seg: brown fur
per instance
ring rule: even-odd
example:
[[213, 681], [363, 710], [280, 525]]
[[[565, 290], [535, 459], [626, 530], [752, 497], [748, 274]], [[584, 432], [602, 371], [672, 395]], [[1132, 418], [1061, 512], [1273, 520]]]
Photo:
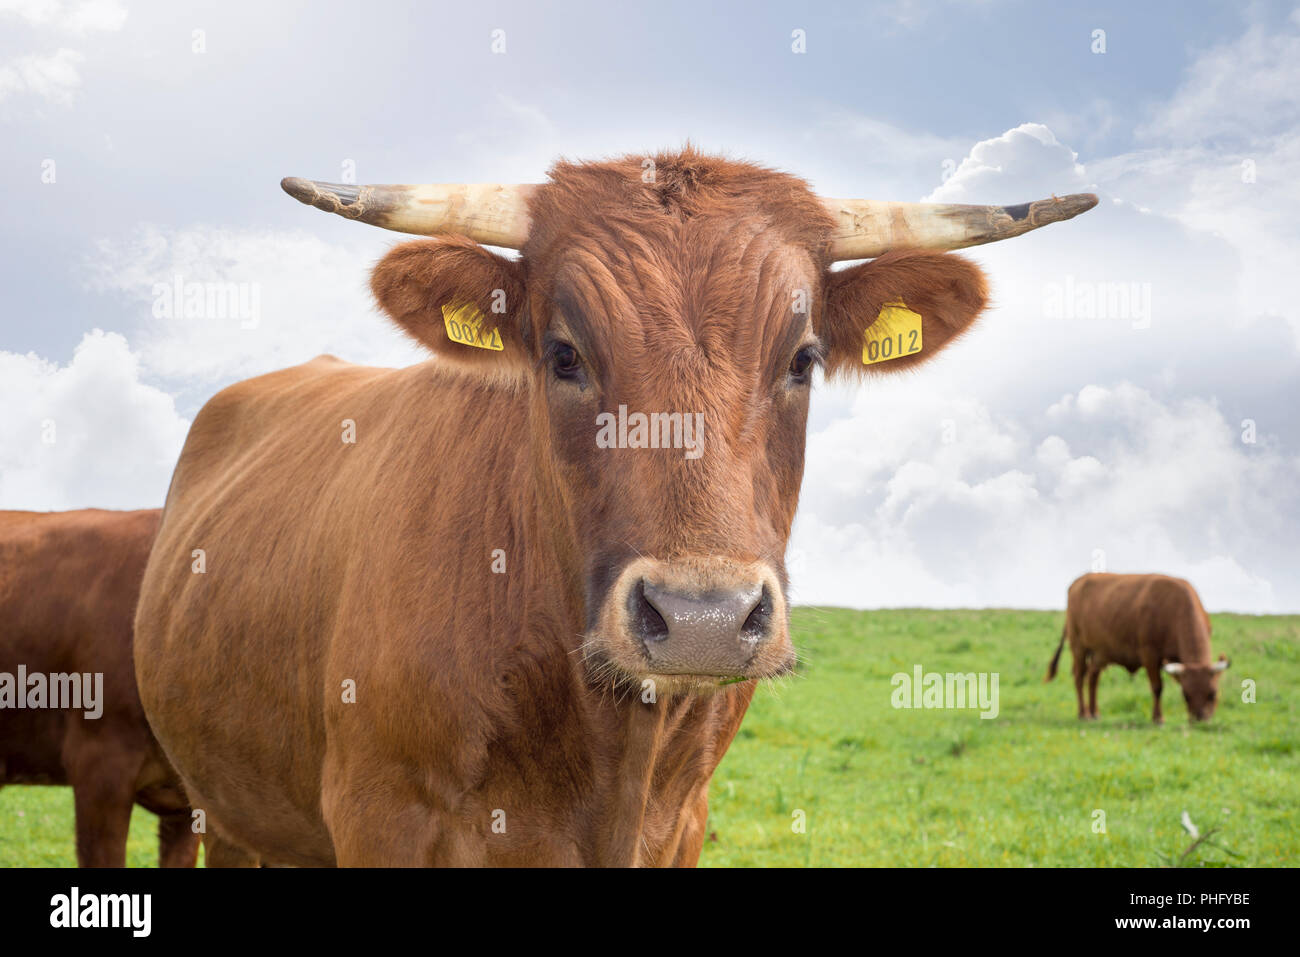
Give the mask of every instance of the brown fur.
[[138, 590], [161, 513], [157, 509], [131, 512], [88, 510], [56, 513], [0, 512], [0, 671], [15, 675], [20, 664], [30, 673], [103, 673], [103, 713], [96, 719], [85, 718], [84, 710], [30, 709], [0, 711], [0, 784], [71, 784], [75, 797], [77, 859], [82, 867], [124, 867], [127, 833], [133, 802], [159, 815], [160, 866], [194, 866], [199, 838], [190, 829], [190, 811], [181, 786], [149, 729], [137, 693], [132, 656], [132, 625]]
[[[983, 308], [984, 282], [976, 268], [948, 254], [910, 252], [832, 276], [823, 255], [830, 225], [817, 198], [795, 177], [687, 151], [657, 156], [655, 183], [643, 183], [641, 158], [557, 166], [532, 201], [532, 232], [519, 260], [506, 260], [457, 237], [401, 243], [376, 267], [371, 284], [382, 307], [437, 358], [402, 371], [355, 367], [328, 357], [225, 389], [198, 414], [178, 465], [139, 606], [137, 657], [145, 709], [219, 837], [270, 862], [307, 865], [695, 864], [705, 835], [708, 781], [738, 728], [755, 686], [648, 673], [610, 595], [633, 562], [642, 561], [707, 586], [757, 575], [784, 592], [783, 558], [801, 482], [809, 389], [786, 371], [802, 345], [819, 347], [832, 369], [850, 369], [874, 303], [912, 294], [927, 326], [927, 358]], [[594, 416], [624, 404], [638, 410], [705, 414], [705, 455], [689, 462], [679, 450], [596, 449]], [[502, 335], [502, 353], [449, 342], [440, 306], [473, 302]], [[781, 674], [794, 662], [781, 593], [772, 638], [741, 678]], [[548, 351], [561, 337], [582, 355], [582, 382], [558, 379]], [[811, 294], [806, 316], [790, 309], [795, 288]], [[208, 552], [207, 574], [190, 572], [192, 549]], [[343, 420], [356, 422], [357, 444], [340, 442]], [[507, 574], [491, 572], [494, 549], [505, 552]], [[356, 704], [341, 701], [344, 680], [356, 681]], [[654, 704], [642, 700], [645, 679], [658, 687]]]
[[[1069, 588], [1066, 621], [1060, 643], [1050, 663], [1045, 681], [1054, 678], [1062, 649], [1068, 640], [1073, 657], [1073, 670], [1080, 719], [1097, 718], [1096, 692], [1100, 672], [1110, 664], [1119, 664], [1132, 673], [1141, 668], [1147, 672], [1153, 695], [1153, 721], [1161, 723], [1162, 672], [1166, 663], [1175, 662], [1183, 666], [1180, 674], [1173, 676], [1180, 682], [1191, 720], [1211, 718], [1216, 706], [1219, 674], [1212, 659], [1210, 641], [1211, 623], [1193, 587], [1185, 580], [1162, 575], [1093, 573], [1080, 577]], [[1084, 681], [1088, 683], [1089, 703], [1084, 702]]]

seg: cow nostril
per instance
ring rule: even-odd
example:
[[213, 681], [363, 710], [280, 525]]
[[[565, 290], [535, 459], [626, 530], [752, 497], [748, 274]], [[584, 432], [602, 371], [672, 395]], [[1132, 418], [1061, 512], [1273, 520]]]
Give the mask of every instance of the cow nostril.
[[758, 601], [748, 615], [741, 629], [741, 634], [744, 639], [751, 641], [759, 641], [766, 637], [769, 633], [772, 614], [772, 599], [769, 591], [765, 585]]
[[633, 590], [630, 598], [632, 621], [635, 633], [647, 642], [661, 642], [668, 638], [669, 628], [662, 615], [647, 598], [645, 592], [645, 582], [641, 579]]

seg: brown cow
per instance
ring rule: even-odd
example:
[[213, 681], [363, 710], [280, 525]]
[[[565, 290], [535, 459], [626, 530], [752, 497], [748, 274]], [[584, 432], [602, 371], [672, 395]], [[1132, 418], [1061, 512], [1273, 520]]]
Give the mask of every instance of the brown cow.
[[159, 864], [164, 867], [194, 867], [198, 846], [182, 786], [151, 733], [137, 693], [132, 653], [132, 626], [141, 579], [162, 512], [156, 509], [127, 512], [92, 510], [47, 513], [0, 511], [0, 722], [0, 784], [72, 785], [74, 791], [77, 859], [81, 867], [124, 867], [129, 823], [134, 802], [159, 815]]
[[[1211, 623], [1193, 587], [1183, 579], [1155, 574], [1122, 574], [1094, 573], [1079, 577], [1069, 588], [1065, 627], [1045, 679], [1054, 679], [1063, 647], [1068, 639], [1073, 657], [1073, 670], [1080, 720], [1097, 718], [1097, 689], [1100, 672], [1109, 664], [1119, 664], [1132, 673], [1143, 667], [1147, 672], [1153, 695], [1153, 722], [1161, 723], [1162, 670], [1174, 676], [1182, 688], [1190, 720], [1208, 720], [1216, 708], [1219, 676], [1230, 664], [1225, 655], [1213, 662], [1210, 643]], [[1088, 682], [1088, 705], [1084, 701], [1084, 677]]]
[[[177, 467], [138, 609], [137, 665], [147, 714], [220, 842], [209, 860], [314, 865], [695, 864], [705, 836], [708, 785], [760, 680], [792, 669], [783, 559], [801, 481], [810, 380], [819, 362], [833, 372], [910, 370], [966, 331], [986, 301], [984, 276], [967, 260], [927, 249], [885, 251], [893, 244], [950, 248], [1005, 237], [1091, 208], [1095, 196], [995, 209], [820, 200], [796, 177], [687, 151], [591, 164], [557, 164], [544, 186], [360, 187], [284, 181], [293, 196], [357, 220], [444, 238], [399, 244], [376, 266], [371, 285], [382, 308], [436, 358], [405, 370], [361, 368], [328, 357], [230, 387], [197, 415]], [[477, 242], [520, 248], [517, 261], [491, 253]], [[875, 261], [831, 272], [832, 260], [869, 256]], [[206, 573], [191, 573], [192, 550], [205, 550]], [[864, 351], [903, 357], [864, 366]]]

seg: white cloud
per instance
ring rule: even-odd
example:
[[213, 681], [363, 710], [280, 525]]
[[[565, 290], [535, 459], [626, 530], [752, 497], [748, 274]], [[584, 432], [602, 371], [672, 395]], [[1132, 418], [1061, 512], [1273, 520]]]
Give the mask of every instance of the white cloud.
[[189, 424], [177, 413], [171, 395], [141, 382], [139, 363], [122, 336], [95, 330], [84, 337], [66, 367], [34, 355], [0, 352], [0, 404], [7, 412], [0, 420], [0, 508], [47, 510], [87, 507], [129, 508], [161, 506]]
[[127, 7], [119, 0], [82, 0], [76, 3], [64, 3], [59, 0], [0, 0], [0, 15], [17, 16], [33, 26], [81, 33], [93, 31], [117, 31], [121, 29], [128, 15]]
[[62, 6], [59, 0], [0, 0], [0, 14], [5, 15], [16, 16], [34, 25], [45, 25], [54, 22]]
[[126, 7], [118, 0], [86, 0], [70, 7], [67, 18], [68, 29], [78, 32], [95, 31], [116, 31], [121, 29], [128, 15]]
[[[1025, 123], [1000, 136], [977, 143], [945, 182], [925, 198], [926, 202], [983, 203], [1011, 203], [1040, 198], [1056, 193], [1086, 191], [1089, 185], [1084, 167], [1077, 162], [1077, 154], [1059, 142], [1050, 128], [1038, 123]], [[1007, 173], [1013, 167], [1015, 172], [1015, 184], [1024, 200], [1006, 197], [991, 199], [992, 190], [1004, 188], [1009, 179]]]
[[1251, 25], [1241, 36], [1200, 56], [1187, 72], [1185, 80], [1169, 102], [1160, 105], [1148, 123], [1138, 129], [1138, 136], [1158, 141], [1189, 142], [1226, 139], [1248, 143], [1257, 140], [1261, 133], [1293, 128], [1300, 122], [1300, 15], [1300, 9], [1293, 14], [1288, 26], [1278, 31], [1261, 24]]
[[[64, 106], [71, 104], [75, 93], [81, 87], [81, 76], [77, 66], [86, 60], [81, 51], [63, 47], [51, 54], [26, 54], [0, 65], [0, 101], [13, 94], [27, 93]], [[35, 27], [76, 34], [120, 30], [127, 17], [127, 8], [118, 0], [82, 0], [78, 3], [65, 4], [55, 0], [0, 0], [0, 17], [16, 17]]]
[[[144, 226], [126, 240], [99, 240], [90, 269], [94, 287], [118, 293], [139, 305], [138, 351], [149, 375], [204, 391], [241, 379], [306, 361], [322, 353], [332, 353], [350, 361], [382, 365], [408, 365], [428, 357], [373, 307], [367, 285], [368, 267], [388, 244], [387, 237], [368, 246], [340, 247], [304, 232], [276, 232], [199, 226], [175, 231]], [[200, 283], [205, 303], [197, 316], [171, 302], [177, 276], [184, 285]], [[221, 307], [230, 283], [235, 291]]]
[[1030, 426], [998, 417], [972, 399], [891, 381], [864, 390], [851, 415], [810, 439], [807, 477], [791, 548], [803, 554], [792, 573], [795, 598], [801, 602], [877, 607], [916, 605], [1060, 607], [1068, 582], [1090, 569], [1099, 549], [1111, 571], [1156, 571], [1189, 577], [1211, 608], [1262, 611], [1300, 607], [1300, 585], [1292, 581], [1292, 524], [1300, 508], [1300, 458], [1283, 452], [1270, 440], [1248, 446], [1212, 402], [1195, 398], [1166, 402], [1130, 383], [1086, 387], [1059, 398]]
[[1300, 273], [1294, 267], [1300, 242], [1300, 131], [1300, 11], [1296, 11], [1283, 27], [1271, 29], [1255, 24], [1235, 39], [1202, 55], [1188, 70], [1186, 78], [1169, 102], [1160, 106], [1137, 132], [1147, 148], [1091, 164], [1091, 170], [1118, 193], [1143, 200], [1172, 218], [1206, 234], [1218, 235], [1229, 243], [1240, 262], [1240, 294], [1233, 308], [1246, 316], [1280, 317], [1287, 321], [1300, 349]]
[[71, 103], [74, 93], [82, 85], [77, 65], [85, 59], [79, 52], [63, 48], [50, 55], [30, 55], [22, 56], [0, 66], [0, 101], [10, 94], [29, 93], [62, 105]]

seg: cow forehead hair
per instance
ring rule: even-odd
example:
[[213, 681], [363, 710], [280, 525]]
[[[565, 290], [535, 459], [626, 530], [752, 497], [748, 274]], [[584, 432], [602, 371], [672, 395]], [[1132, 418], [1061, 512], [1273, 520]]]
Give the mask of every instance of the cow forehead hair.
[[835, 222], [805, 181], [792, 175], [751, 163], [703, 154], [688, 145], [678, 152], [637, 155], [590, 163], [557, 162], [550, 170], [549, 179], [529, 199], [530, 233], [523, 250], [524, 258], [536, 260], [574, 235], [598, 235], [603, 227], [621, 224], [650, 240], [681, 235], [674, 227], [698, 217], [737, 221], [758, 217], [775, 225], [790, 242], [821, 254]]
[[774, 337], [783, 342], [799, 290], [810, 300], [826, 265], [821, 254], [833, 220], [802, 179], [751, 164], [705, 156], [688, 147], [682, 152], [585, 164], [559, 163], [531, 201], [532, 232], [524, 250], [534, 294], [540, 294], [545, 314], [534, 318], [543, 329], [568, 307], [587, 312], [592, 321], [608, 317], [619, 320], [616, 336], [655, 337], [659, 346], [702, 347], [713, 352], [725, 337], [732, 349], [753, 345], [761, 353]]

